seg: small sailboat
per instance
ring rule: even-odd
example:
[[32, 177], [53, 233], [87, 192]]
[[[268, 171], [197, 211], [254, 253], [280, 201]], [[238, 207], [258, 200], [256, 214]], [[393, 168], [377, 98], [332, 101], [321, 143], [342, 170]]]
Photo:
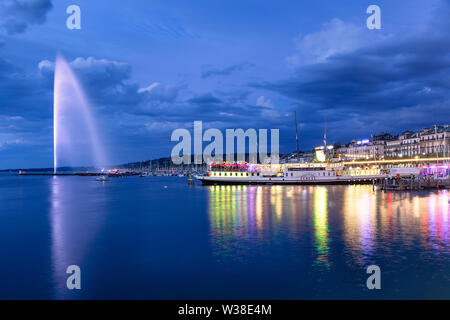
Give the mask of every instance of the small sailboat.
[[150, 172], [146, 171], [147, 172], [141, 172], [139, 176], [140, 177], [147, 177], [151, 176]]
[[102, 175], [98, 177], [97, 176], [96, 181], [103, 181], [101, 182], [105, 181], [108, 181], [108, 178], [104, 175]]
[[189, 185], [193, 185], [194, 183], [194, 176], [190, 173], [188, 173], [188, 183]]

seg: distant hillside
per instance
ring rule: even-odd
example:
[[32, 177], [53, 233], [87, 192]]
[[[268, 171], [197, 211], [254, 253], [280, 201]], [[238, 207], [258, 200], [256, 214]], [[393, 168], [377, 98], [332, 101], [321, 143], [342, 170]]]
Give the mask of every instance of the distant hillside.
[[[184, 165], [174, 165], [170, 157], [164, 157], [156, 159], [140, 161], [133, 162], [111, 166], [107, 166], [107, 168], [122, 168], [135, 169], [144, 168], [153, 170], [158, 168], [162, 169], [171, 168], [184, 168], [195, 167], [194, 160], [192, 155], [190, 165], [182, 164]], [[58, 172], [74, 172], [72, 171], [80, 172], [95, 171], [99, 169], [91, 166], [81, 166], [79, 167], [62, 167], [58, 168]], [[52, 172], [54, 168], [17, 168], [15, 169], [6, 169], [0, 170], [0, 172], [17, 172], [20, 170], [31, 172]], [[280, 154], [280, 160], [282, 161], [293, 157], [295, 153], [290, 153], [286, 154]], [[249, 155], [248, 152], [245, 156], [245, 161], [249, 161]]]
[[[133, 162], [120, 165], [118, 168], [130, 168], [128, 169], [147, 168], [155, 169], [159, 168], [161, 169], [168, 168], [183, 168], [195, 166], [194, 162], [194, 158], [192, 155], [191, 160], [191, 164], [189, 165], [184, 164], [180, 165], [174, 165], [170, 157], [166, 157], [157, 159], [141, 161], [137, 162]], [[291, 153], [289, 154], [280, 154], [280, 160], [286, 159], [292, 155]], [[245, 161], [249, 162], [249, 155], [247, 152], [245, 155]]]

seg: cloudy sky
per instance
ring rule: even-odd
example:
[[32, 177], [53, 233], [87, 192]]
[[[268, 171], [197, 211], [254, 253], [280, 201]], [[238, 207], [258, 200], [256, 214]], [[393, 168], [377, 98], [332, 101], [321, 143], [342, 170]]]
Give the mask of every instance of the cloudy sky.
[[[90, 102], [110, 163], [136, 161], [168, 155], [175, 143], [169, 141], [171, 133], [176, 128], [192, 128], [194, 120], [202, 120], [205, 128], [280, 128], [281, 152], [295, 151], [295, 131], [293, 111], [297, 111], [301, 149], [307, 149], [322, 143], [324, 113], [328, 121], [328, 141], [344, 142], [384, 131], [392, 133], [450, 122], [450, 0], [371, 1], [357, 0], [352, 1], [220, 0], [165, 1], [153, 0], [77, 0], [1, 0], [0, 5], [0, 168], [52, 167], [53, 161], [53, 73], [56, 54], [62, 54], [80, 79]], [[371, 3], [381, 6], [382, 30], [369, 30], [366, 26], [366, 9]], [[66, 26], [66, 7], [75, 3], [81, 7], [81, 30], [69, 30]], [[80, 137], [89, 139], [83, 132], [75, 132]]]

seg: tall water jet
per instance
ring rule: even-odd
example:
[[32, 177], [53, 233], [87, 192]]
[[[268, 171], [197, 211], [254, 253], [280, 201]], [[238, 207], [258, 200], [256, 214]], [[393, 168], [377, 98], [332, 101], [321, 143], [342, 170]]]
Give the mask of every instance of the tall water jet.
[[76, 166], [86, 165], [103, 166], [106, 164], [106, 158], [103, 146], [100, 142], [96, 124], [80, 82], [67, 61], [61, 55], [57, 55], [55, 64], [54, 77], [54, 112], [53, 117], [54, 157], [54, 174], [62, 164]]

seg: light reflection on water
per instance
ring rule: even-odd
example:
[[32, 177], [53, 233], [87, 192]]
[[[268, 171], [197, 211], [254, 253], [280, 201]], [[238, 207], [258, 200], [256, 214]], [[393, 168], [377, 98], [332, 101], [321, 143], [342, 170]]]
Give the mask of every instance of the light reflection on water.
[[328, 206], [327, 189], [323, 187], [317, 187], [314, 191], [314, 213], [313, 217], [314, 237], [315, 247], [317, 256], [314, 264], [318, 266], [322, 266], [326, 268], [326, 269], [330, 269], [330, 263], [328, 259], [329, 251], [330, 240], [329, 236], [328, 219]]
[[[78, 290], [68, 291], [66, 287], [66, 280], [69, 275], [66, 272], [66, 268], [70, 265], [78, 265], [82, 270], [87, 264], [87, 254], [89, 249], [102, 226], [105, 214], [102, 204], [104, 200], [104, 195], [101, 184], [95, 184], [87, 185], [74, 179], [63, 177], [54, 176], [50, 182], [50, 186], [51, 196], [50, 200], [51, 204], [49, 216], [51, 229], [51, 252], [53, 281], [55, 285], [55, 298], [62, 299], [72, 297], [77, 297]], [[81, 184], [82, 183], [84, 189], [91, 189], [81, 199], [78, 192]]]
[[366, 266], [379, 261], [380, 254], [385, 259], [392, 259], [392, 263], [401, 263], [404, 258], [398, 253], [404, 250], [417, 250], [416, 255], [443, 255], [448, 258], [449, 250], [449, 198], [447, 190], [428, 193], [399, 193], [372, 191], [372, 186], [208, 186], [208, 200], [212, 246], [218, 261], [224, 261], [231, 258], [245, 262], [258, 248], [269, 242], [273, 243], [285, 239], [304, 248], [310, 243], [313, 250], [312, 268], [332, 271], [336, 255], [331, 254], [334, 249], [344, 252], [346, 263]]
[[[3, 176], [0, 185], [0, 237], [5, 245], [0, 247], [2, 262], [0, 266], [0, 298], [26, 298], [30, 299], [75, 298], [187, 299], [198, 298], [236, 299], [367, 298], [450, 298], [449, 199], [448, 191], [391, 193], [373, 192], [370, 186], [186, 186], [186, 180], [172, 177], [154, 177], [147, 179], [133, 177], [101, 183], [90, 177], [25, 177]], [[382, 272], [382, 289], [379, 293], [367, 290], [365, 268], [371, 264], [379, 265]], [[67, 290], [66, 285], [66, 267], [72, 264], [80, 265], [82, 272], [82, 290]]]

